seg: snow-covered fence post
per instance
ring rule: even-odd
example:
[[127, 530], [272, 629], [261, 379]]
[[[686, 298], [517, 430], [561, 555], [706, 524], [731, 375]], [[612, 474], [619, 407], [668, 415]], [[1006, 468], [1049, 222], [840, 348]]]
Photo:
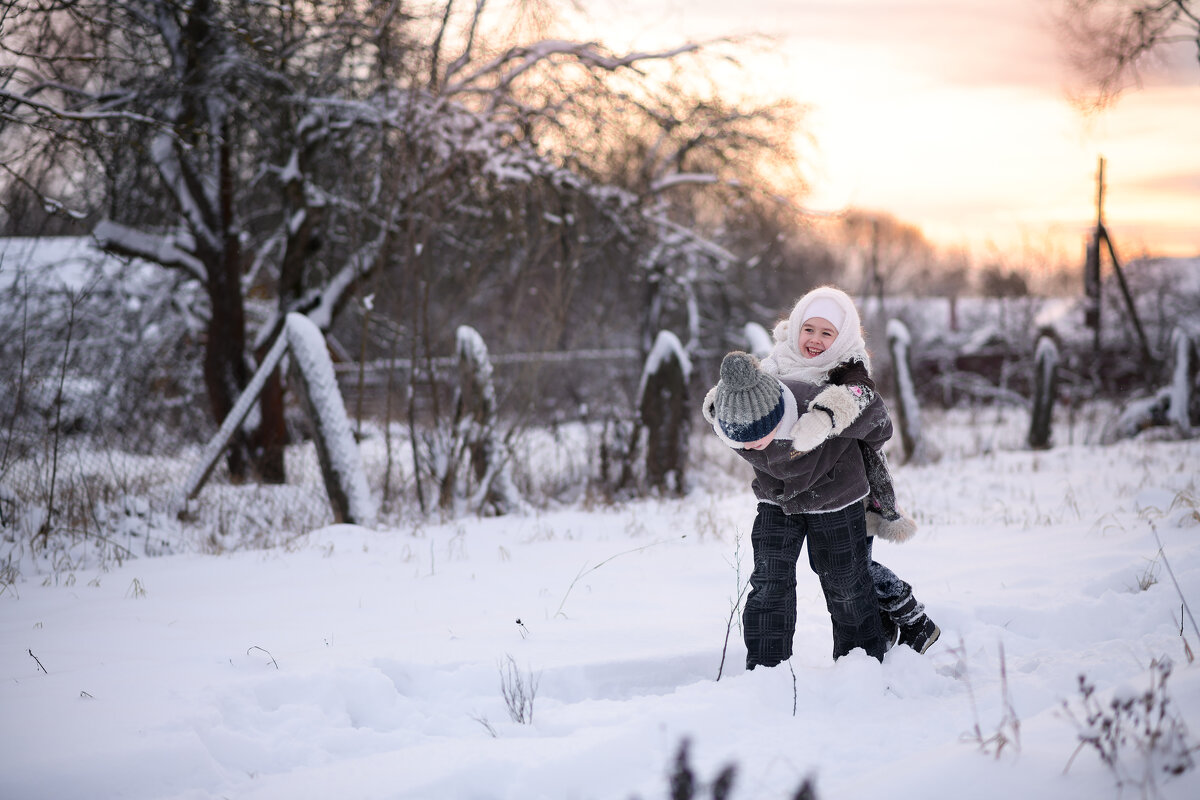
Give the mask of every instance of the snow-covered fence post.
[[315, 442], [324, 481], [336, 521], [354, 524], [368, 524], [373, 521], [374, 511], [357, 444], [353, 436], [323, 334], [314, 322], [302, 314], [288, 313], [285, 329], [292, 356], [292, 369], [297, 378], [298, 392], [315, 428]]
[[660, 331], [644, 365], [638, 393], [638, 405], [641, 422], [647, 431], [645, 460], [647, 486], [683, 495], [685, 491], [685, 475], [691, 419], [687, 388], [691, 377], [692, 365], [678, 338], [670, 331]]
[[772, 352], [774, 345], [773, 337], [762, 325], [756, 322], [747, 322], [742, 330], [746, 341], [747, 351], [760, 359], [767, 357]]
[[456, 344], [459, 372], [459, 383], [455, 414], [456, 438], [460, 433], [464, 448], [468, 452], [477, 486], [470, 500], [470, 506], [480, 512], [488, 511], [501, 516], [526, 507], [514, 483], [509, 469], [511, 458], [497, 435], [497, 404], [493, 379], [493, 369], [485, 342], [475, 329], [465, 325], [456, 330]]
[[1177, 327], [1172, 331], [1171, 353], [1172, 365], [1169, 395], [1170, 399], [1167, 415], [1172, 426], [1184, 437], [1191, 436], [1195, 386], [1198, 372], [1197, 346], [1194, 338], [1183, 328]]
[[1032, 449], [1047, 449], [1050, 445], [1053, 408], [1057, 391], [1057, 371], [1059, 360], [1059, 352], [1053, 337], [1043, 333], [1038, 339], [1035, 351], [1035, 369], [1034, 394], [1028, 443]]
[[890, 319], [887, 326], [887, 336], [894, 367], [897, 398], [897, 411], [903, 451], [906, 462], [921, 461], [923, 451], [920, 409], [913, 383], [909, 350], [911, 339], [907, 326], [899, 319]]

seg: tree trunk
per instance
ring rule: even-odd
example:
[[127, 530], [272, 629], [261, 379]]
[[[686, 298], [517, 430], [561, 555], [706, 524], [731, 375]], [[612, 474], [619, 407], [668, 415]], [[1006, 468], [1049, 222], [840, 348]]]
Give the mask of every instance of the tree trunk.
[[[204, 375], [213, 417], [218, 423], [226, 417], [249, 380], [245, 356], [245, 317], [240, 281], [240, 247], [236, 237], [231, 235], [226, 225], [221, 225], [222, 248], [215, 252], [202, 243], [197, 251], [207, 270], [207, 291], [211, 307], [204, 361]], [[231, 477], [235, 480], [247, 479], [252, 458], [248, 438], [240, 429], [231, 440], [227, 458]], [[222, 147], [222, 182], [228, 181], [229, 163], [226, 148]], [[223, 216], [221, 223], [228, 223], [228, 217]]]
[[[283, 484], [286, 480], [284, 452], [287, 441], [285, 416], [284, 387], [281, 373], [277, 368], [269, 378], [260, 398], [260, 426], [255, 434], [254, 442], [258, 473], [261, 480], [269, 484]], [[257, 355], [260, 362], [266, 348], [262, 348]]]
[[[317, 209], [310, 208], [305, 200], [302, 176], [304, 172], [304, 155], [302, 151], [295, 155], [301, 165], [284, 187], [285, 198], [284, 209], [288, 219], [299, 216], [301, 223], [293, 228], [289, 226], [280, 268], [278, 284], [278, 312], [281, 321], [301, 297], [306, 263], [308, 258], [319, 246], [317, 232], [320, 216]], [[284, 380], [277, 369], [269, 379], [260, 399], [260, 426], [254, 440], [257, 472], [264, 483], [281, 484], [286, 481], [284, 451], [287, 441], [284, 395]]]

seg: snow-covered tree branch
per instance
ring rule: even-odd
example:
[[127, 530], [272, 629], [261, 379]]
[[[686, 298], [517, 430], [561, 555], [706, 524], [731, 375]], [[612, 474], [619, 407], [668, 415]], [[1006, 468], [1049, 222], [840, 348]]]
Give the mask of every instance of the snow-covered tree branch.
[[[107, 251], [146, 260], [198, 280], [208, 300], [188, 312], [204, 324], [202, 370], [213, 425], [226, 417], [260, 362], [286, 314], [301, 311], [333, 338], [356, 291], [376, 292], [382, 302], [377, 318], [390, 318], [411, 361], [428, 363], [453, 347], [453, 332], [466, 320], [505, 349], [561, 350], [598, 337], [625, 348], [664, 329], [688, 330], [689, 347], [722, 322], [700, 318], [712, 306], [702, 293], [762, 247], [749, 227], [724, 221], [762, 202], [776, 187], [765, 182], [790, 157], [796, 110], [780, 104], [738, 104], [698, 93], [684, 71], [704, 61], [712, 44], [684, 42], [655, 51], [620, 52], [552, 26], [495, 25], [488, 16], [510, 13], [481, 1], [414, 6], [383, 0], [328, 4], [268, 4], [209, 0], [86, 0], [57, 4], [15, 0], [0, 48], [16, 64], [0, 90], [0, 160], [9, 176], [0, 193], [23, 200], [2, 206], [44, 220], [50, 208], [70, 208]], [[282, 480], [283, 381], [277, 374], [267, 382], [260, 411], [234, 433], [228, 464], [235, 477]], [[436, 391], [433, 375], [414, 377]]]

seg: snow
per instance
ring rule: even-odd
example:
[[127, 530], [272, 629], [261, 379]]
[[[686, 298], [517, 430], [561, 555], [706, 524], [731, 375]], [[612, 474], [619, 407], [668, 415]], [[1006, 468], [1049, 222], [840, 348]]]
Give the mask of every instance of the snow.
[[217, 234], [206, 222], [206, 215], [202, 209], [216, 205], [207, 202], [207, 198], [195, 196], [183, 174], [175, 148], [176, 144], [173, 138], [167, 133], [160, 133], [154, 137], [151, 147], [153, 159], [163, 181], [180, 207], [190, 229], [203, 238], [209, 247], [220, 250], [220, 239]]
[[191, 277], [201, 281], [205, 280], [207, 271], [203, 262], [180, 247], [173, 236], [160, 236], [151, 234], [108, 220], [101, 220], [95, 227], [94, 236], [101, 246], [146, 258], [154, 263], [166, 266], [178, 266], [188, 272]]
[[1168, 419], [1184, 435], [1188, 435], [1190, 431], [1189, 411], [1191, 404], [1191, 383], [1192, 374], [1191, 355], [1195, 349], [1191, 338], [1182, 327], [1177, 327], [1172, 332], [1171, 346], [1173, 367], [1169, 392]]
[[657, 374], [668, 361], [673, 361], [679, 363], [685, 383], [690, 380], [693, 370], [692, 363], [678, 337], [672, 331], [662, 330], [657, 335], [644, 364], [641, 377], [637, 397], [642, 397], [650, 376]]
[[1051, 336], [1042, 336], [1038, 338], [1035, 353], [1035, 360], [1040, 376], [1041, 385], [1048, 386], [1054, 376], [1058, 366], [1060, 358], [1058, 347]]
[[492, 381], [493, 369], [486, 344], [480, 334], [472, 327], [465, 325], [460, 325], [456, 330], [456, 351], [461, 359], [465, 359], [473, 365], [478, 375], [478, 380], [485, 393], [484, 402], [491, 408], [495, 408], [495, 393]]
[[[0, 798], [250, 798], [667, 798], [669, 769], [684, 739], [700, 784], [736, 763], [733, 800], [789, 798], [810, 775], [820, 798], [1139, 798], [1139, 786], [1119, 790], [1093, 748], [1079, 750], [1080, 674], [1095, 686], [1100, 705], [1153, 687], [1155, 658], [1175, 661], [1167, 692], [1195, 747], [1200, 729], [1200, 666], [1188, 663], [1183, 646], [1200, 647], [1192, 625], [1181, 621], [1181, 598], [1200, 603], [1200, 441], [1123, 440], [1111, 446], [1078, 443], [1038, 452], [1024, 450], [1025, 413], [1009, 410], [929, 412], [925, 431], [943, 455], [939, 463], [894, 467], [898, 495], [921, 526], [916, 539], [902, 545], [878, 542], [875, 556], [910, 582], [944, 633], [926, 656], [897, 648], [880, 664], [858, 652], [833, 663], [828, 619], [815, 578], [801, 560], [796, 652], [789, 665], [746, 672], [736, 624], [718, 682], [729, 612], [750, 570], [749, 532], [754, 509], [747, 467], [712, 437], [697, 438], [693, 492], [684, 498], [561, 508], [505, 517], [426, 520], [389, 530], [335, 524], [292, 539], [285, 548], [135, 558], [98, 570], [19, 577], [0, 594]], [[536, 688], [530, 725], [510, 720], [500, 685], [504, 674]], [[1200, 797], [1200, 769], [1155, 781], [1160, 797]], [[1093, 441], [1096, 431], [1078, 414], [1066, 442]], [[1009, 738], [997, 758], [997, 735]]]
[[888, 320], [887, 331], [888, 340], [894, 340], [906, 349], [911, 343], [911, 338], [907, 326], [899, 319], [894, 318]]
[[[100, 277], [111, 278], [124, 268], [120, 261], [107, 256], [86, 237], [0, 237], [0, 293], [21, 292], [27, 282], [46, 291], [63, 291], [77, 293], [86, 289]], [[147, 269], [144, 264], [137, 264], [139, 270]]]
[[1126, 403], [1124, 408], [1113, 426], [1113, 436], [1132, 437], [1151, 426], [1159, 424], [1166, 420], [1171, 390], [1169, 386], [1148, 397], [1137, 398]]
[[[336, 311], [347, 293], [357, 280], [368, 273], [383, 247], [386, 237], [381, 233], [361, 247], [347, 259], [345, 264], [328, 281], [320, 292], [320, 300], [316, 308], [309, 312], [307, 316], [322, 330], [327, 331], [331, 328]], [[397, 208], [393, 207], [389, 213], [394, 216]]]
[[767, 357], [772, 352], [774, 343], [771, 334], [760, 324], [756, 322], [747, 322], [743, 329], [743, 335], [747, 344], [749, 352], [761, 359]]
[[482, 509], [490, 502], [503, 513], [530, 510], [511, 478], [511, 460], [497, 428], [494, 416], [497, 404], [493, 379], [493, 367], [484, 339], [472, 326], [460, 325], [456, 330], [456, 348], [460, 361], [470, 365], [474, 390], [480, 393], [477, 409], [460, 422], [465, 447], [469, 450], [481, 449], [486, 471], [469, 503], [469, 508]]
[[495, 151], [485, 163], [482, 171], [486, 174], [493, 175], [500, 183], [529, 183], [534, 178], [529, 168], [531, 162], [518, 158], [513, 158], [508, 154]]
[[[300, 152], [298, 148], [293, 148], [285, 165], [280, 171], [279, 180], [281, 184], [286, 185], [293, 181], [303, 180], [303, 174], [300, 168], [299, 161]], [[317, 122], [315, 115], [309, 114], [303, 118], [298, 126], [299, 131], [309, 130], [316, 126]]]
[[1045, 335], [1039, 337], [1037, 343], [1035, 353], [1035, 361], [1040, 364], [1045, 365], [1046, 370], [1052, 366], [1057, 364], [1059, 360], [1059, 352], [1052, 336]]
[[289, 234], [294, 235], [300, 230], [304, 223], [307, 215], [307, 210], [302, 208], [293, 213], [289, 218], [287, 227]]
[[908, 354], [911, 338], [907, 326], [898, 319], [890, 319], [887, 326], [887, 336], [897, 364], [897, 378], [903, 405], [908, 414], [906, 421], [909, 436], [919, 444], [923, 438], [923, 432], [919, 401], [913, 383]]
[[676, 173], [664, 177], [653, 182], [649, 188], [649, 194], [661, 193], [680, 186], [701, 185], [706, 185], [718, 183], [723, 183], [733, 186], [739, 186], [738, 181], [726, 181], [711, 173]]
[[285, 328], [290, 351], [304, 377], [306, 388], [314, 413], [319, 419], [319, 427], [332, 469], [346, 498], [351, 516], [355, 521], [374, 521], [376, 510], [368, 488], [358, 447], [351, 430], [324, 337], [317, 325], [306, 316], [293, 312], [287, 315]]

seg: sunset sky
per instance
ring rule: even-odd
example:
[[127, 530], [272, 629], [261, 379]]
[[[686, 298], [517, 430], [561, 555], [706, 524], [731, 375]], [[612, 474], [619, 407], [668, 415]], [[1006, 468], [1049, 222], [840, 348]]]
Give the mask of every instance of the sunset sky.
[[1172, 64], [1143, 73], [1143, 88], [1128, 91], [1111, 110], [1086, 118], [1066, 100], [1071, 77], [1050, 18], [1054, 0], [930, 0], [923, 2], [864, 0], [580, 0], [598, 37], [612, 46], [648, 49], [681, 41], [762, 32], [776, 37], [776, 51], [764, 47], [745, 60], [754, 90], [786, 95], [808, 106], [807, 129], [816, 145], [802, 145], [813, 190], [807, 205], [832, 212], [849, 205], [885, 211], [922, 228], [928, 238], [945, 247], [966, 246], [981, 257], [994, 250], [1048, 252], [1082, 257], [1084, 236], [1095, 220], [1095, 187], [1098, 158], [1106, 158], [1106, 222], [1122, 258], [1152, 254], [1200, 256], [1200, 71], [1194, 44], [1175, 53]]

